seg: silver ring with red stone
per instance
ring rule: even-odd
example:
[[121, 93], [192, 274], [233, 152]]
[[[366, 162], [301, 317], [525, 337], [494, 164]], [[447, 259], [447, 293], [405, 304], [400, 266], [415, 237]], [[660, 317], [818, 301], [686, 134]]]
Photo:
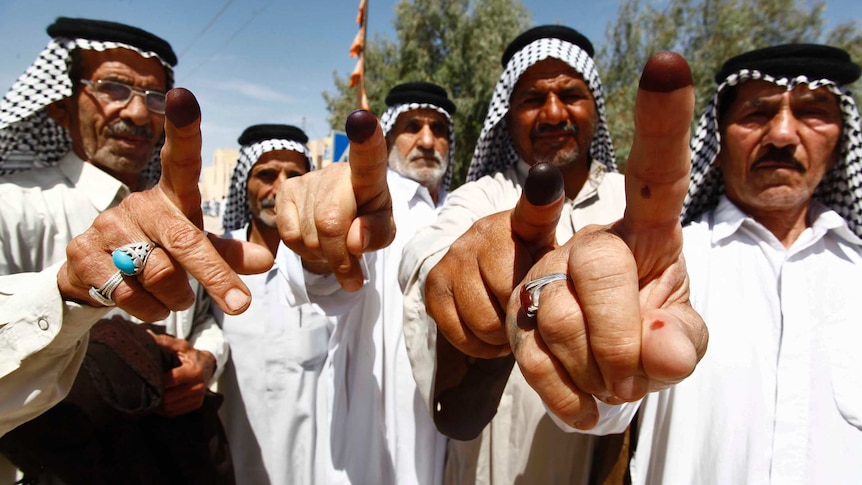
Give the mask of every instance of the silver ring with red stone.
[[522, 306], [525, 310], [527, 317], [531, 318], [535, 317], [539, 308], [539, 299], [542, 288], [547, 284], [558, 281], [564, 281], [568, 279], [568, 274], [564, 273], [552, 273], [532, 280], [523, 286], [520, 293], [520, 300]]

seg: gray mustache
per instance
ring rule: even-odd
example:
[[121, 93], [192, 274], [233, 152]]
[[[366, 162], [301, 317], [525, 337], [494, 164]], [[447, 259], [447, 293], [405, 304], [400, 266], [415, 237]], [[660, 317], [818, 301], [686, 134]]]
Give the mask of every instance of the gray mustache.
[[548, 132], [558, 132], [560, 131], [569, 133], [573, 135], [577, 135], [578, 131], [577, 127], [573, 124], [567, 122], [556, 125], [552, 125], [544, 124], [539, 126], [531, 131], [531, 136], [536, 136]]
[[137, 126], [125, 120], [120, 119], [107, 126], [107, 131], [111, 136], [128, 135], [135, 137], [139, 137], [148, 139], [152, 139], [154, 136], [153, 130], [148, 126]]

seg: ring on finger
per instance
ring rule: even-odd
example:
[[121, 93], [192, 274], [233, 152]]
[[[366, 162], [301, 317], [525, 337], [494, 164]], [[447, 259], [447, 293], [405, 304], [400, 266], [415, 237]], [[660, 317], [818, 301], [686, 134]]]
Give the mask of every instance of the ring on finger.
[[119, 271], [114, 274], [99, 288], [91, 287], [88, 294], [95, 300], [104, 306], [110, 307], [115, 306], [115, 302], [112, 299], [112, 295], [115, 290], [123, 280], [123, 274]]
[[134, 276], [141, 273], [151, 252], [155, 248], [155, 243], [144, 241], [124, 245], [118, 248], [113, 251], [112, 256], [113, 263], [122, 274], [128, 276]]
[[532, 280], [524, 285], [520, 292], [520, 299], [522, 307], [525, 311], [527, 317], [534, 318], [538, 312], [539, 306], [539, 299], [542, 288], [547, 284], [558, 281], [563, 281], [568, 279], [568, 274], [564, 273], [552, 273]]

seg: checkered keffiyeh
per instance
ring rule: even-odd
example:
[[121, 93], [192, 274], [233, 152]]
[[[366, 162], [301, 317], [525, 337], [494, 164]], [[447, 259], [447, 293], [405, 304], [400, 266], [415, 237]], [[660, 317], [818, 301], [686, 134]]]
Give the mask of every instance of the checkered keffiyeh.
[[812, 90], [824, 87], [838, 97], [843, 122], [840, 158], [835, 165], [823, 178], [814, 193], [814, 198], [841, 215], [855, 234], [862, 237], [862, 142], [859, 111], [853, 98], [846, 88], [826, 79], [810, 80], [804, 75], [791, 78], [771, 76], [752, 69], [743, 69], [728, 76], [718, 87], [700, 120], [691, 144], [692, 154], [691, 182], [684, 203], [682, 217], [683, 224], [690, 222], [702, 213], [715, 207], [720, 197], [725, 191], [721, 170], [713, 164], [720, 150], [720, 136], [717, 117], [717, 106], [722, 92], [749, 80], [767, 81], [791, 90], [801, 84], [807, 84]]
[[454, 122], [451, 116], [446, 110], [439, 106], [428, 103], [405, 103], [388, 107], [380, 119], [381, 126], [385, 136], [388, 136], [394, 126], [397, 119], [402, 113], [418, 109], [432, 109], [442, 114], [448, 122], [449, 126], [449, 140], [448, 165], [442, 181], [441, 187], [443, 191], [447, 191], [452, 178], [455, 147], [455, 135]]
[[467, 176], [468, 182], [503, 170], [517, 162], [519, 158], [512, 144], [504, 119], [510, 107], [510, 97], [518, 80], [529, 67], [545, 59], [554, 58], [564, 61], [582, 75], [594, 98], [596, 105], [597, 121], [596, 130], [590, 148], [590, 154], [593, 159], [603, 164], [609, 171], [616, 172], [617, 168], [610, 134], [607, 126], [602, 84], [592, 58], [580, 47], [572, 43], [556, 38], [542, 38], [532, 42], [513, 55], [502, 74], [495, 88], [483, 128], [479, 138]]
[[[52, 103], [73, 95], [73, 81], [68, 77], [71, 66], [71, 52], [77, 49], [102, 51], [120, 48], [132, 50], [146, 58], [156, 57], [166, 69], [168, 87], [173, 86], [173, 72], [171, 66], [155, 52], [142, 50], [134, 46], [119, 42], [57, 37], [51, 40], [35, 61], [13, 85], [0, 102], [0, 175], [33, 168], [53, 165], [63, 156], [71, 150], [71, 140], [67, 131], [52, 120], [45, 108]], [[153, 184], [158, 181], [161, 170], [159, 154], [163, 142], [156, 147], [153, 159], [142, 176]]]
[[239, 153], [238, 161], [232, 175], [229, 192], [226, 202], [223, 220], [223, 227], [225, 231], [232, 231], [246, 226], [252, 220], [247, 198], [247, 181], [251, 169], [261, 156], [268, 152], [279, 150], [291, 150], [302, 154], [307, 158], [310, 171], [315, 169], [312, 157], [306, 145], [294, 140], [280, 139], [269, 139], [242, 146]]

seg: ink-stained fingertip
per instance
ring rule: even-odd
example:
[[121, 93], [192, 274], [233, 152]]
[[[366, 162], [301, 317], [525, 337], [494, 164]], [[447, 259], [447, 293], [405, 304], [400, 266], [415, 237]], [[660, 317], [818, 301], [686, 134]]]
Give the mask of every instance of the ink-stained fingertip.
[[524, 188], [524, 192], [527, 199], [532, 205], [539, 206], [545, 206], [559, 199], [562, 195], [564, 191], [564, 183], [562, 175], [558, 167], [551, 163], [537, 163], [531, 167], [528, 173]]
[[201, 112], [200, 107], [194, 95], [188, 90], [184, 88], [174, 88], [169, 91], [166, 96], [166, 107], [165, 114], [174, 126], [181, 128], [190, 124], [200, 117]]
[[372, 136], [375, 131], [377, 123], [376, 117], [368, 111], [359, 109], [350, 113], [347, 118], [345, 125], [345, 130], [346, 134], [351, 141], [357, 143], [362, 143], [366, 141]]
[[665, 93], [688, 86], [693, 85], [693, 80], [690, 68], [686, 60], [679, 54], [672, 52], [662, 52], [654, 55], [649, 59], [643, 70], [638, 87], [647, 91]]

